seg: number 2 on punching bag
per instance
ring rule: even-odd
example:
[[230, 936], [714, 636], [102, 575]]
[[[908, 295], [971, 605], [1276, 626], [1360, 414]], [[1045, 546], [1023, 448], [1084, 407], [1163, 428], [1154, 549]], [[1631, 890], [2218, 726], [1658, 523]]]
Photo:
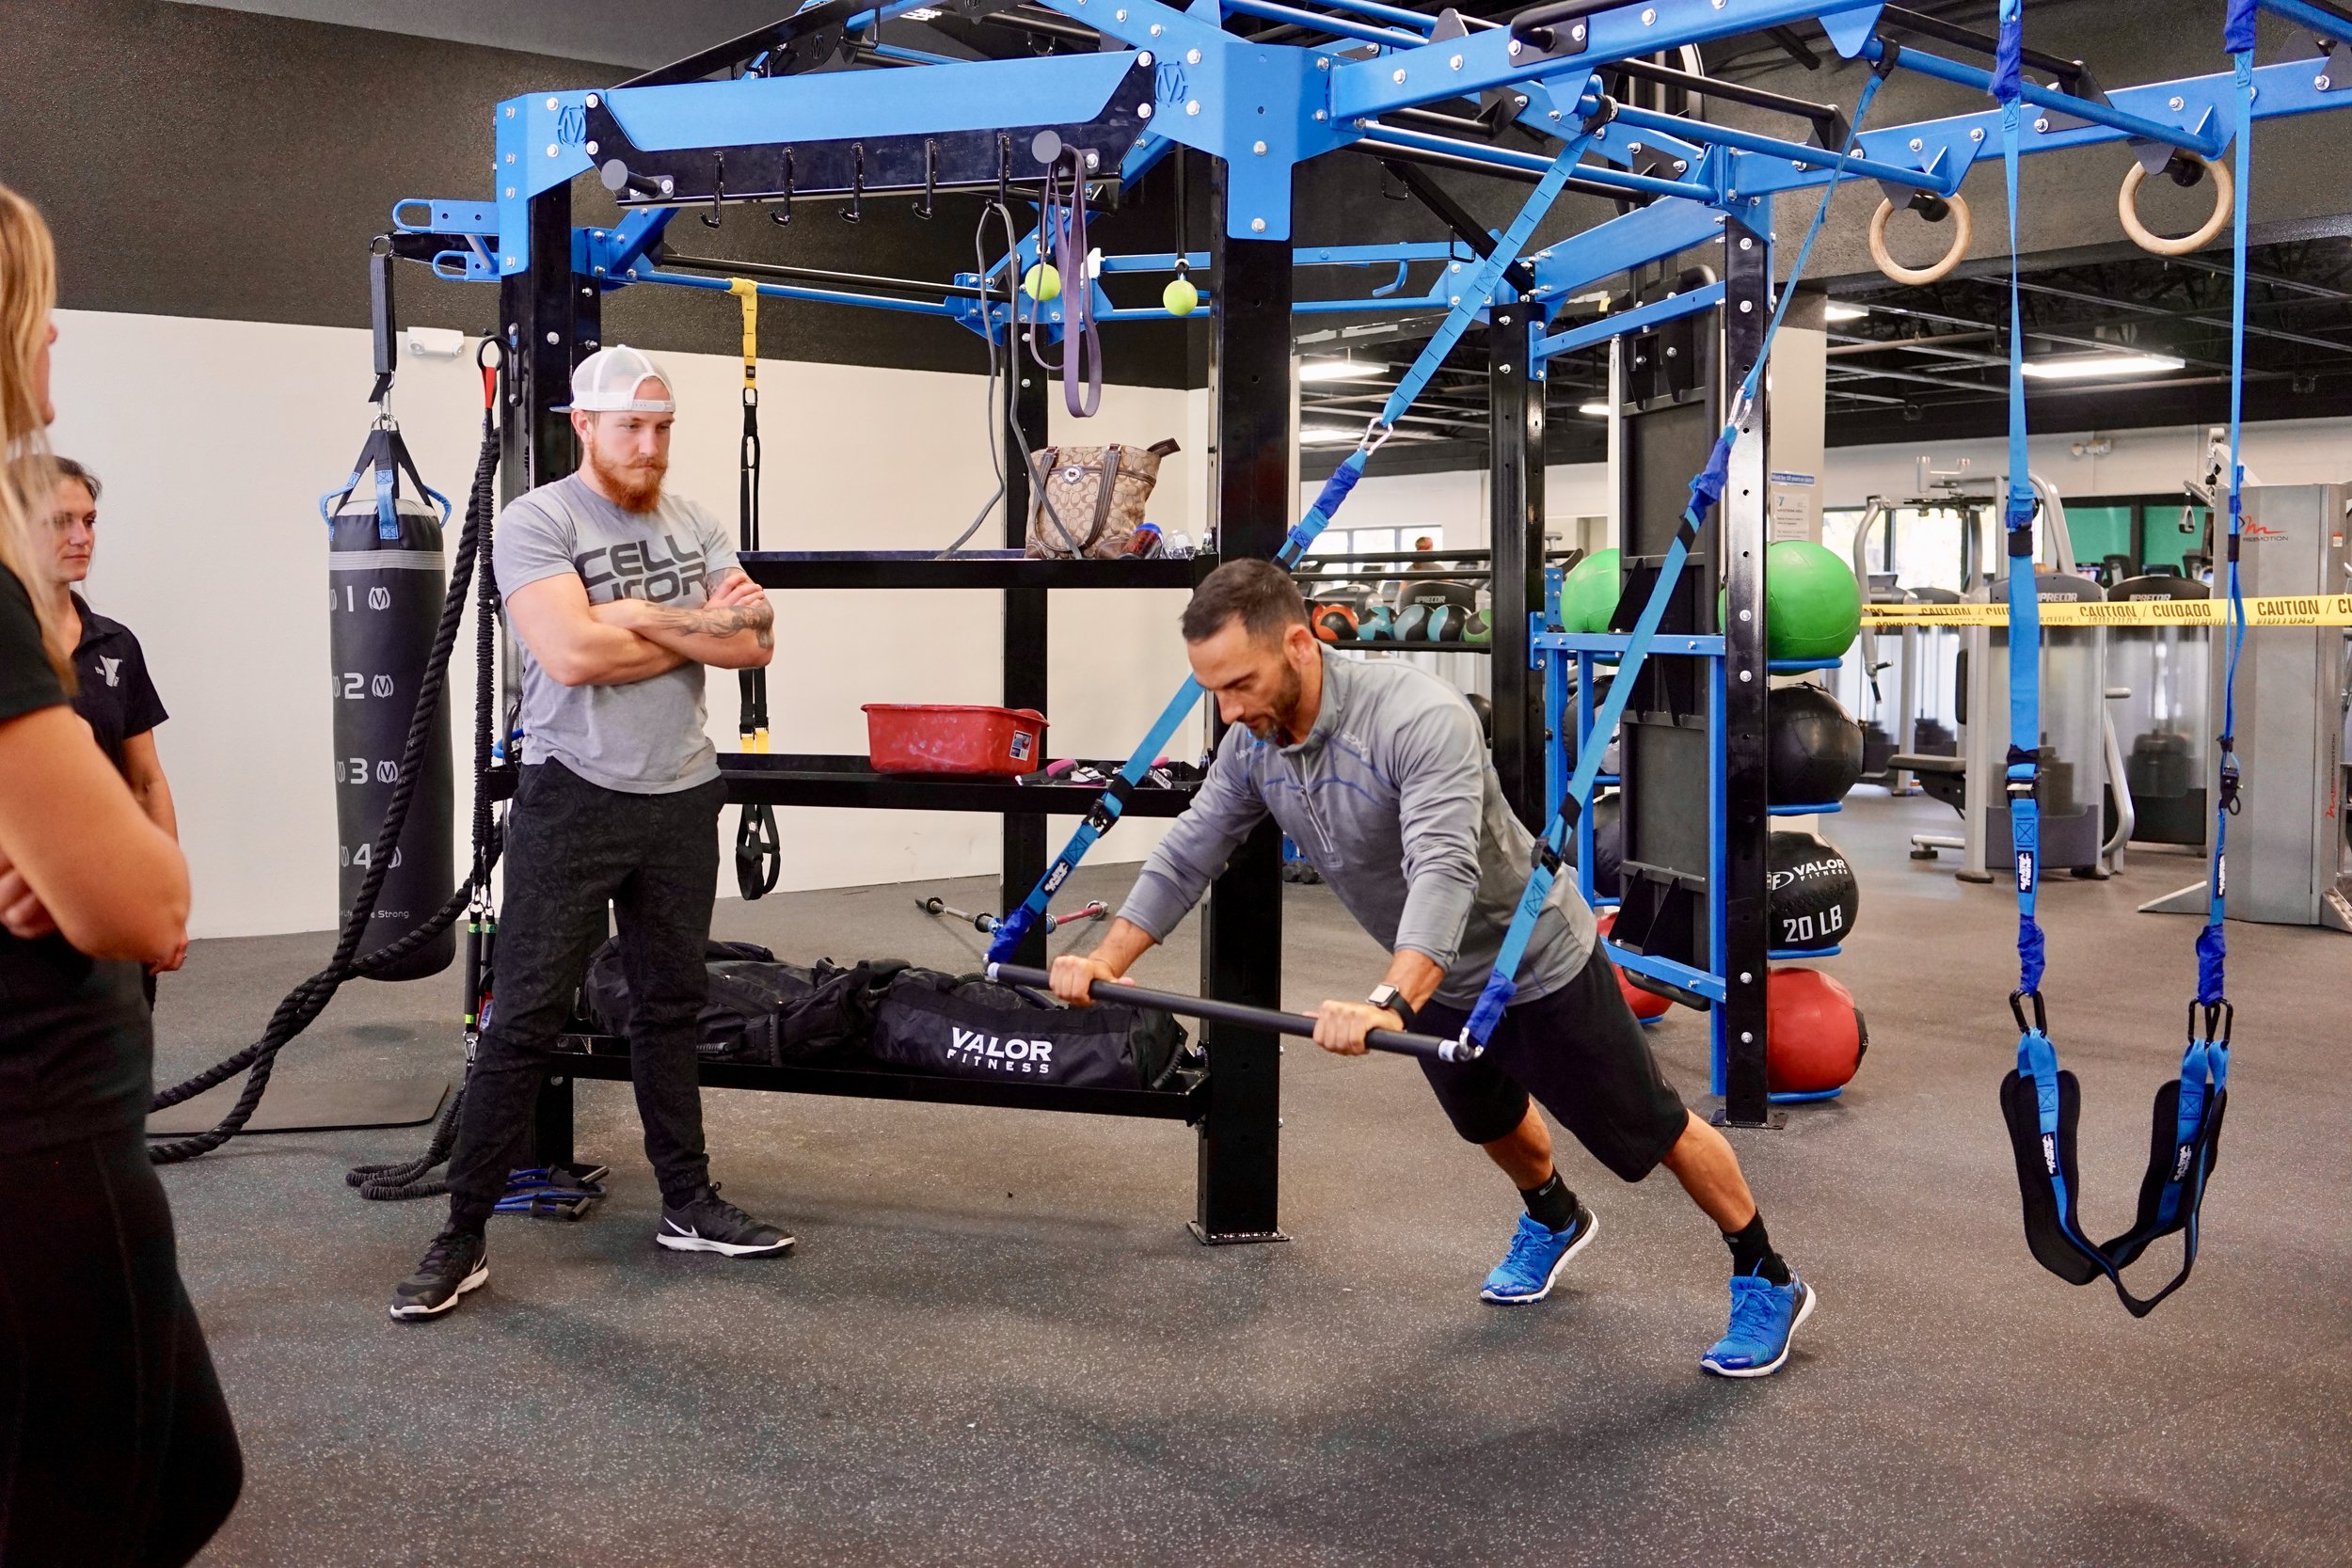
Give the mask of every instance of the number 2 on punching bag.
[[[329, 616], [341, 908], [346, 912], [358, 895], [393, 790], [446, 591], [441, 521], [396, 429], [383, 423], [373, 430], [351, 478], [321, 501], [329, 525]], [[453, 856], [453, 760], [446, 721], [433, 727], [393, 858], [358, 949], [361, 958], [401, 938], [445, 904], [455, 887]], [[454, 954], [453, 928], [373, 977], [388, 980], [421, 978], [447, 968]]]

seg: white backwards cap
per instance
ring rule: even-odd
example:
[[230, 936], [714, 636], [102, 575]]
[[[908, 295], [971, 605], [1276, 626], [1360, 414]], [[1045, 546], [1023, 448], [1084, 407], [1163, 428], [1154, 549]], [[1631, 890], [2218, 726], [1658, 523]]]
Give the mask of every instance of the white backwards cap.
[[658, 399], [639, 398], [636, 390], [648, 378], [660, 380], [666, 389], [672, 385], [667, 375], [644, 352], [626, 345], [615, 345], [596, 351], [581, 360], [571, 374], [572, 408], [580, 411], [668, 413], [675, 412], [674, 396]]

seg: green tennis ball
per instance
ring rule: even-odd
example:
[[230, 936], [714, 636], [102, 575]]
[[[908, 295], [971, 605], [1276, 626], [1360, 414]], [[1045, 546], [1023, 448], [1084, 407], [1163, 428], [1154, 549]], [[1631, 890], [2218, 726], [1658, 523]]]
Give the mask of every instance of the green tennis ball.
[[1049, 262], [1031, 265], [1024, 275], [1022, 285], [1023, 292], [1039, 302], [1049, 302], [1060, 296], [1062, 285], [1058, 270]]
[[[1822, 545], [1802, 540], [1788, 540], [1770, 545], [1765, 557], [1765, 574], [1768, 657], [1773, 659], [1815, 660], [1841, 658], [1857, 637], [1861, 619], [1861, 590], [1849, 563]], [[1719, 592], [1719, 620], [1727, 614]]]
[[1607, 632], [1620, 595], [1620, 551], [1613, 546], [1594, 553], [1576, 564], [1565, 576], [1559, 594], [1558, 616], [1562, 631], [1571, 633]]
[[1163, 291], [1163, 305], [1171, 314], [1180, 317], [1188, 315], [1198, 307], [1200, 300], [1199, 292], [1186, 277], [1179, 276], [1167, 284]]

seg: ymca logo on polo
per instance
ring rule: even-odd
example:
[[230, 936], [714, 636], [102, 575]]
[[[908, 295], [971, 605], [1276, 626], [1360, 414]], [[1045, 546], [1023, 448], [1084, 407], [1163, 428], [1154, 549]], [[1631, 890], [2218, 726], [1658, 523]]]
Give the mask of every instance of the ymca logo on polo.
[[100, 656], [98, 661], [108, 688], [119, 688], [121, 658]]
[[681, 542], [675, 533], [664, 533], [656, 539], [623, 542], [593, 549], [574, 558], [574, 563], [594, 602], [602, 602], [603, 598], [638, 598], [663, 604], [704, 583], [706, 553]]

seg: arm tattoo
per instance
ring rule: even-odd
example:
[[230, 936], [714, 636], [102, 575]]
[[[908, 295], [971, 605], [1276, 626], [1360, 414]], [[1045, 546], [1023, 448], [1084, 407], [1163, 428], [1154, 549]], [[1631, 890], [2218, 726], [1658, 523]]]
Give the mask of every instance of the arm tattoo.
[[749, 629], [754, 632], [756, 645], [765, 650], [773, 646], [773, 613], [771, 605], [764, 600], [751, 604], [720, 608], [682, 609], [656, 606], [647, 611], [655, 624], [662, 629], [687, 635], [706, 635], [723, 639]]

